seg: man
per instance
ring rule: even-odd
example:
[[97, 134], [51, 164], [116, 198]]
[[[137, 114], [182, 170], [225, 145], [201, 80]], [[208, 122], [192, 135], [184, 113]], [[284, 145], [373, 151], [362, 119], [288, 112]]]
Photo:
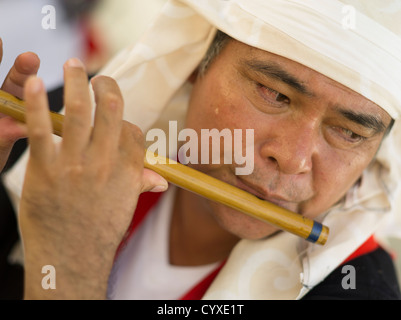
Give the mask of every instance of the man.
[[[125, 51], [102, 72], [117, 80], [102, 76], [92, 80], [96, 110], [93, 129], [91, 103], [83, 65], [74, 58], [65, 65], [65, 121], [63, 139], [59, 147], [53, 142], [43, 83], [35, 77], [25, 83], [25, 97], [27, 104], [27, 130], [31, 145], [20, 206], [20, 225], [24, 242], [26, 277], [25, 298], [104, 298], [107, 292], [109, 298], [169, 299], [182, 297], [199, 281], [211, 274], [219, 273], [202, 298], [228, 299], [235, 298], [258, 299], [343, 298], [353, 293], [334, 270], [375, 233], [380, 223], [387, 220], [391, 198], [388, 188], [397, 167], [389, 160], [399, 161], [399, 150], [396, 145], [400, 96], [397, 88], [401, 66], [396, 54], [400, 48], [400, 38], [385, 30], [378, 38], [368, 30], [380, 27], [375, 21], [362, 14], [357, 15], [360, 30], [345, 30], [341, 13], [346, 1], [235, 1], [201, 2], [189, 1], [171, 1], [150, 33], [131, 51]], [[167, 120], [179, 120], [200, 135], [202, 129], [254, 129], [254, 172], [244, 176], [235, 175], [236, 163], [191, 165], [195, 168], [306, 217], [319, 219], [331, 227], [330, 239], [324, 247], [311, 244], [248, 216], [172, 186], [151, 209], [129, 237], [124, 235], [135, 210], [142, 210], [138, 195], [145, 191], [163, 192], [167, 189], [166, 181], [153, 172], [143, 168], [143, 132]], [[400, 297], [389, 256], [379, 249], [374, 251], [363, 246], [369, 257], [363, 264], [381, 269], [366, 276], [379, 282], [366, 290], [365, 283], [357, 283], [359, 297], [395, 299]], [[37, 271], [50, 263], [57, 271], [57, 289], [45, 291], [39, 285], [43, 275]], [[397, 153], [386, 162], [382, 160], [388, 147]], [[204, 60], [200, 62], [213, 38], [216, 38]], [[164, 41], [154, 35], [168, 33]], [[355, 50], [363, 50], [364, 56], [355, 56]], [[341, 289], [330, 290], [331, 281]], [[141, 127], [122, 121], [123, 117]], [[248, 148], [243, 139], [242, 146], [245, 152]], [[123, 100], [127, 108], [123, 116]], [[219, 156], [224, 160], [224, 149]]]

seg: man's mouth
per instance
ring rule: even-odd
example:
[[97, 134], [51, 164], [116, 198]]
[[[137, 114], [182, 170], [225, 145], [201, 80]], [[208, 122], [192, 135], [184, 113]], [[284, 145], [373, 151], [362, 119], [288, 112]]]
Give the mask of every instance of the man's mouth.
[[297, 203], [286, 198], [280, 195], [270, 193], [262, 188], [255, 185], [240, 178], [236, 179], [236, 187], [248, 192], [253, 195], [262, 200], [267, 201], [284, 208], [288, 210], [294, 211], [297, 207]]

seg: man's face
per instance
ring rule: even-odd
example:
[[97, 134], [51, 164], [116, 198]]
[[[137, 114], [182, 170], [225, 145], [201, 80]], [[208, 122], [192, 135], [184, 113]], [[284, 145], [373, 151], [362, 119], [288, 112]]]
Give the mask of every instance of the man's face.
[[[233, 40], [229, 42], [204, 75], [195, 81], [187, 117], [187, 127], [195, 129], [201, 136], [201, 129], [247, 129], [254, 129], [254, 172], [245, 176], [235, 176], [235, 164], [205, 165], [191, 165], [199, 170], [247, 191], [257, 196], [308, 217], [313, 218], [324, 212], [341, 199], [349, 188], [356, 182], [375, 155], [391, 120], [390, 116], [381, 108], [360, 95], [324, 76], [306, 67], [285, 58], [254, 48]], [[268, 236], [277, 231], [274, 227], [222, 205], [202, 200], [210, 212], [224, 228], [242, 238], [257, 239]]]

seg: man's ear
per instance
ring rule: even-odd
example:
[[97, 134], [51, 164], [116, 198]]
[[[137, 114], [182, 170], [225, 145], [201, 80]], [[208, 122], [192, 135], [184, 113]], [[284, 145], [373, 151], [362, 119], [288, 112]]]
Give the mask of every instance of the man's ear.
[[188, 78], [187, 80], [192, 84], [195, 84], [196, 80], [197, 80], [199, 72], [199, 70], [197, 67]]

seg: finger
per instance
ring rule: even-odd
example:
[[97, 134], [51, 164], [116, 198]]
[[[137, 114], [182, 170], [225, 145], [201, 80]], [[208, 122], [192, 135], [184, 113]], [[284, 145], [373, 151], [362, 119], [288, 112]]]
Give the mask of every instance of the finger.
[[0, 136], [0, 148], [3, 147], [11, 146], [18, 140], [26, 137], [27, 133], [26, 125], [13, 119], [13, 118], [7, 116], [5, 117], [0, 117], [0, 129], [1, 127]]
[[40, 61], [37, 55], [31, 52], [27, 52], [22, 54], [17, 57], [12, 68], [10, 70], [1, 88], [3, 90], [21, 99], [23, 98], [24, 92], [24, 85], [28, 78], [33, 75], [36, 75], [39, 69]]
[[149, 169], [145, 168], [143, 172], [141, 193], [149, 191], [152, 192], [165, 192], [168, 188], [168, 182], [161, 176], [155, 172]]
[[119, 149], [120, 155], [121, 156], [120, 161], [129, 163], [129, 164], [138, 168], [143, 169], [140, 188], [140, 193], [149, 191], [154, 192], [165, 192], [168, 188], [168, 183], [162, 176], [151, 170], [144, 168], [144, 155], [145, 157], [144, 139], [142, 131], [136, 126], [128, 122], [124, 121], [123, 123]]
[[64, 73], [65, 87], [64, 92], [65, 114], [63, 129], [62, 151], [69, 156], [74, 157], [78, 156], [88, 145], [91, 133], [92, 115], [92, 105], [89, 93], [89, 88], [88, 77], [83, 64], [77, 59], [73, 58], [73, 59], [68, 60], [64, 66]]
[[26, 137], [26, 126], [19, 123], [10, 117], [6, 117], [2, 118], [0, 116], [0, 129], [1, 127], [0, 134], [0, 173], [6, 164], [13, 146], [15, 142], [19, 139]]
[[28, 133], [28, 137], [30, 144], [30, 152], [31, 158], [45, 164], [52, 160], [53, 152], [52, 126], [49, 114], [49, 110], [46, 91], [42, 81], [38, 78], [33, 76], [28, 79], [25, 87], [24, 94], [26, 102], [26, 118]]
[[123, 98], [117, 83], [111, 78], [102, 76], [98, 76], [91, 80], [95, 96], [96, 105], [96, 109], [93, 133], [93, 144], [94, 148], [101, 148], [104, 153], [112, 152], [116, 153], [119, 144], [122, 125], [123, 111]]

